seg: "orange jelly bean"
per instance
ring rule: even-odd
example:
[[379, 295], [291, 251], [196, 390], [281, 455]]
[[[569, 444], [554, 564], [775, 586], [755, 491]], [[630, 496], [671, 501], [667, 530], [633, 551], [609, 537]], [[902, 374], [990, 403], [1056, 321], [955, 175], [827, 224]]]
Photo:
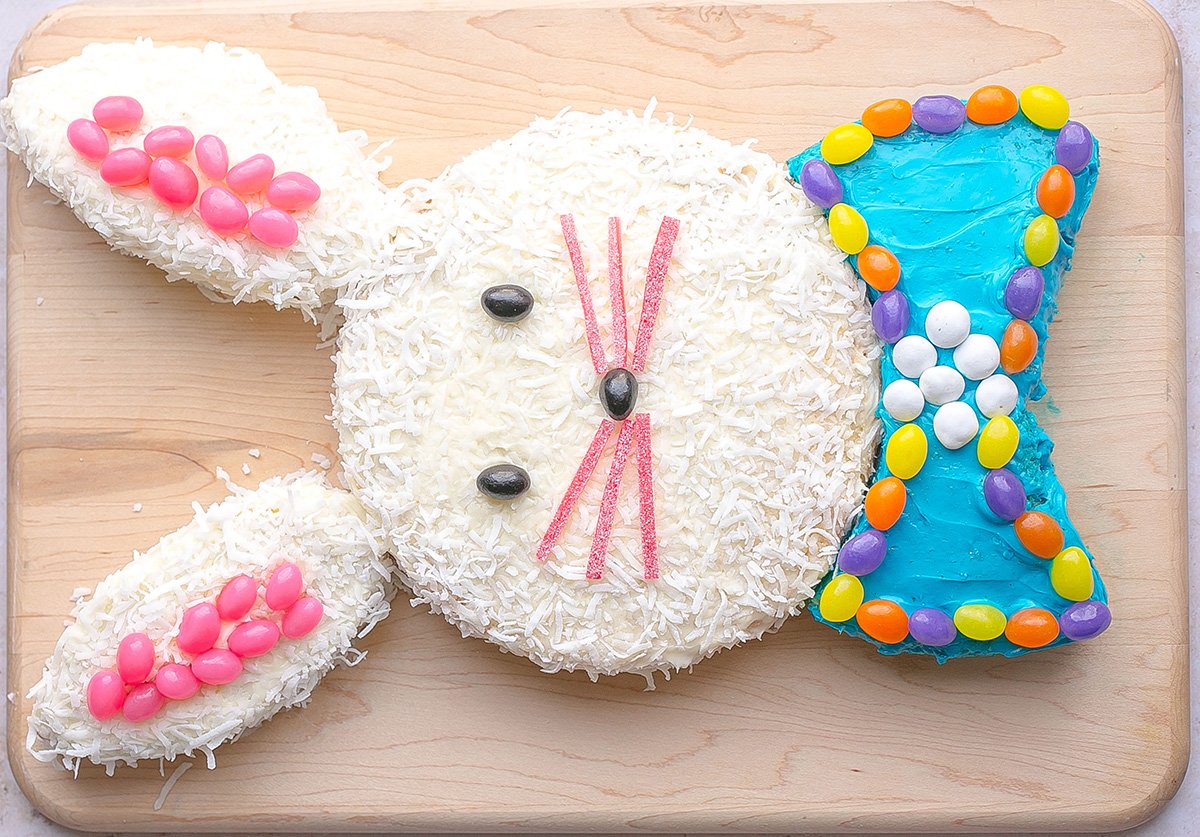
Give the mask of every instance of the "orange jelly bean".
[[1037, 184], [1036, 195], [1038, 204], [1046, 214], [1054, 218], [1061, 218], [1069, 211], [1073, 203], [1075, 195], [1075, 184], [1071, 172], [1061, 165], [1052, 165], [1044, 173]]
[[868, 523], [875, 529], [886, 530], [892, 527], [898, 520], [902, 513], [906, 503], [906, 489], [903, 482], [895, 477], [887, 477], [875, 483], [867, 492], [865, 502], [865, 513]]
[[1023, 546], [1036, 556], [1046, 559], [1052, 559], [1063, 549], [1064, 535], [1060, 526], [1053, 518], [1043, 512], [1029, 511], [1019, 516], [1013, 524], [1016, 535]]
[[1040, 648], [1054, 641], [1059, 635], [1059, 625], [1053, 614], [1041, 608], [1027, 608], [1014, 613], [1008, 620], [1005, 630], [1005, 637], [1015, 645], [1026, 648]]
[[968, 100], [966, 106], [967, 117], [974, 123], [987, 125], [998, 124], [1010, 119], [1018, 112], [1018, 98], [1012, 91], [1000, 85], [989, 85], [981, 88], [974, 92]]
[[901, 606], [888, 600], [877, 599], [862, 603], [856, 614], [857, 623], [868, 635], [880, 642], [887, 644], [895, 644], [904, 640], [908, 634], [908, 615]]
[[868, 245], [859, 252], [856, 263], [859, 273], [872, 288], [882, 292], [892, 290], [898, 282], [900, 274], [900, 265], [894, 254], [888, 249], [879, 245]]
[[899, 135], [908, 128], [912, 120], [912, 107], [905, 99], [893, 98], [876, 102], [865, 109], [862, 115], [861, 122], [872, 134], [878, 137], [889, 138]]
[[1036, 356], [1038, 345], [1038, 336], [1033, 327], [1023, 320], [1012, 319], [1005, 330], [1000, 346], [1001, 365], [1005, 372], [1012, 374], [1021, 372], [1031, 364]]

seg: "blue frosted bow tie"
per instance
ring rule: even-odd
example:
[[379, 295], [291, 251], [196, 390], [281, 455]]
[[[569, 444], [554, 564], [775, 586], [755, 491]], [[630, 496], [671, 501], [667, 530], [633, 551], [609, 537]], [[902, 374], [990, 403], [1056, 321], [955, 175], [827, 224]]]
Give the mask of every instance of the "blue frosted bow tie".
[[984, 87], [965, 102], [945, 95], [879, 102], [866, 110], [862, 122], [836, 128], [820, 143], [789, 161], [791, 175], [828, 216], [832, 235], [867, 283], [874, 326], [883, 342], [882, 455], [863, 510], [839, 554], [837, 570], [817, 589], [816, 619], [874, 642], [882, 653], [920, 652], [942, 659], [981, 654], [1009, 655], [1094, 637], [1111, 622], [1104, 585], [1067, 514], [1065, 496], [1050, 460], [1052, 444], [1027, 404], [1045, 393], [1041, 372], [1048, 323], [1098, 174], [1098, 147], [1086, 127], [1067, 120], [1067, 101], [1054, 89], [1035, 85], [1017, 97], [1002, 87]]

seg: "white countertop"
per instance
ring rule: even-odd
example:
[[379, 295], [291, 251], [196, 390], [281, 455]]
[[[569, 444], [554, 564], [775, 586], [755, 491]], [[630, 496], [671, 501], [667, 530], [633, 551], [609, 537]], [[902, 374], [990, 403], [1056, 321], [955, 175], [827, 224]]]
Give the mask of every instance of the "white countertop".
[[[1189, 285], [1196, 286], [1200, 276], [1200, 100], [1200, 0], [1148, 0], [1163, 15], [1178, 39], [1183, 59], [1185, 114], [1185, 215], [1187, 231], [1186, 268]], [[1200, 295], [1187, 295], [1188, 348], [1189, 470], [1189, 552], [1191, 556], [1190, 606], [1191, 626], [1191, 686], [1192, 702], [1191, 737], [1193, 753], [1200, 757], [1200, 449], [1197, 445], [1197, 424], [1200, 406]], [[13, 779], [4, 750], [0, 750], [0, 833], [14, 837], [75, 834], [49, 821], [32, 809]], [[1165, 837], [1200, 832], [1200, 769], [1192, 765], [1179, 792], [1156, 819], [1128, 833], [1140, 837]], [[67, 0], [0, 0], [0, 55], [6, 64], [23, 33], [51, 9], [68, 4]], [[0, 227], [6, 226], [4, 186], [5, 156], [0, 157]], [[0, 575], [0, 619], [5, 619], [7, 572]], [[0, 677], [5, 671], [7, 634], [0, 634]], [[5, 240], [0, 239], [0, 265], [6, 264]], [[5, 539], [6, 521], [0, 516], [0, 539]], [[0, 398], [5, 395], [6, 381], [0, 376]], [[0, 338], [0, 357], [5, 353], [6, 340]], [[0, 713], [0, 735], [6, 723]], [[0, 499], [6, 488], [0, 482]], [[6, 286], [6, 274], [0, 280]]]

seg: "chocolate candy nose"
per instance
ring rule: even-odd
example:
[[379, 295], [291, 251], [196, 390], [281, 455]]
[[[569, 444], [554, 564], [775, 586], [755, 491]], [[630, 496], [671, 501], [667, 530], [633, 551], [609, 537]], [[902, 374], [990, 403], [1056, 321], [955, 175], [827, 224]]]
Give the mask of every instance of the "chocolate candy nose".
[[638, 392], [638, 383], [634, 375], [629, 371], [623, 368], [614, 368], [604, 375], [600, 389], [600, 397], [604, 408], [609, 417], [616, 421], [625, 420], [632, 412], [636, 403]]

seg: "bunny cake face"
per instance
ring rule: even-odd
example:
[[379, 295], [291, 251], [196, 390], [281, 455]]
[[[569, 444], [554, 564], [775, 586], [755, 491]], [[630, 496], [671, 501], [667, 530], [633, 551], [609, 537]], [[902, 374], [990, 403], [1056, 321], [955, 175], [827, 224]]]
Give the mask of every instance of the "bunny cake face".
[[361, 132], [340, 132], [314, 89], [286, 85], [252, 52], [209, 42], [204, 48], [158, 47], [143, 39], [135, 43], [88, 45], [79, 56], [14, 81], [9, 96], [0, 103], [0, 125], [6, 146], [86, 224], [98, 231], [114, 249], [143, 258], [164, 270], [170, 280], [187, 279], [219, 299], [268, 302], [279, 308], [296, 307], [314, 320], [356, 276], [374, 271], [391, 232], [383, 206], [387, 194], [377, 175], [384, 165], [363, 155], [366, 138]]
[[408, 187], [423, 243], [398, 253], [386, 279], [363, 285], [347, 304], [335, 375], [334, 413], [348, 485], [379, 520], [406, 585], [459, 628], [529, 658], [547, 671], [581, 669], [593, 675], [676, 670], [773, 629], [803, 605], [831, 563], [862, 496], [876, 443], [877, 347], [864, 297], [812, 207], [771, 158], [689, 128], [612, 111], [599, 116], [565, 113], [472, 155], [433, 182]]

